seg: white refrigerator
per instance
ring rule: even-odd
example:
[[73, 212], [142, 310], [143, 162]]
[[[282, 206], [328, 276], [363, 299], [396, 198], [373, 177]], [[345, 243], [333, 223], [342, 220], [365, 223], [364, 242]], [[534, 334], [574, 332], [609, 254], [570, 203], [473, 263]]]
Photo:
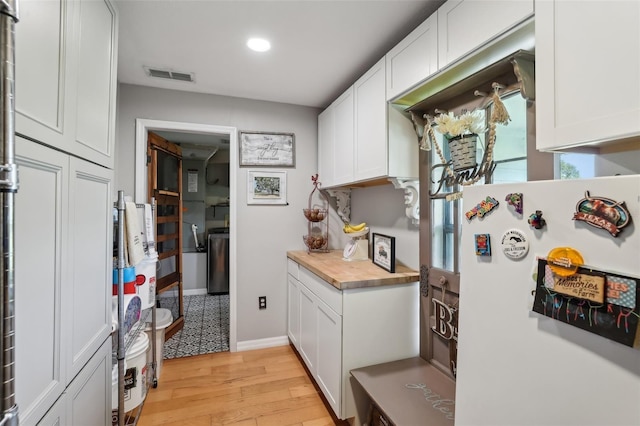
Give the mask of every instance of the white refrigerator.
[[[458, 329], [458, 354], [455, 416], [457, 425], [599, 425], [640, 425], [640, 351], [637, 338], [640, 273], [640, 175], [590, 179], [534, 182], [466, 187], [463, 192], [463, 211], [471, 218], [463, 218], [461, 241], [461, 274]], [[554, 248], [572, 247], [582, 256], [582, 262], [567, 262], [569, 255], [547, 257]], [[537, 210], [546, 224], [537, 230], [528, 222]], [[522, 194], [522, 214], [516, 211], [518, 194]], [[492, 199], [498, 201], [498, 206], [491, 209]], [[586, 266], [575, 270], [578, 263]], [[559, 253], [574, 253], [563, 249]]]

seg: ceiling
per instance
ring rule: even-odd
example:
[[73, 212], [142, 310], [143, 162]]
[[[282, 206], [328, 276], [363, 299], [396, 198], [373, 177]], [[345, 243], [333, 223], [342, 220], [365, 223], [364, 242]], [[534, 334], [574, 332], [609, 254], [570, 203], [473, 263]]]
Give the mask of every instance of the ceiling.
[[[124, 83], [186, 91], [221, 95], [325, 108], [388, 51], [437, 9], [444, 0], [314, 0], [262, 1], [176, 0], [115, 0], [119, 13], [119, 40], [118, 81]], [[175, 72], [193, 73], [195, 82], [176, 81], [147, 76], [144, 66]], [[264, 53], [251, 52], [245, 45], [248, 38], [257, 36], [269, 39], [273, 49]]]

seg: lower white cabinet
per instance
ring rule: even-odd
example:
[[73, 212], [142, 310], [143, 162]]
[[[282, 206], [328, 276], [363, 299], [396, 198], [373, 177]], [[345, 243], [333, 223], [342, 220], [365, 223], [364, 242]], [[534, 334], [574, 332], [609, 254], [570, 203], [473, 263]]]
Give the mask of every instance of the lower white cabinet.
[[112, 414], [111, 410], [112, 364], [112, 354], [111, 339], [107, 339], [97, 352], [89, 361], [71, 383], [65, 392], [66, 402], [66, 424], [80, 426], [84, 425], [99, 426], [106, 426], [111, 425]]
[[356, 407], [349, 377], [351, 369], [417, 356], [419, 351], [419, 303], [418, 282], [403, 284], [340, 290], [322, 279], [303, 266], [289, 259], [288, 264], [288, 334], [292, 343], [301, 356], [309, 371], [338, 418], [345, 419], [356, 416]]
[[86, 365], [82, 369], [67, 389], [57, 400], [42, 419], [38, 422], [38, 426], [64, 426], [68, 425], [89, 426], [108, 426], [112, 424], [111, 411], [111, 339], [107, 339]]
[[[24, 139], [16, 138], [16, 162], [19, 168], [20, 187], [15, 199], [15, 258], [16, 398], [21, 426], [36, 424], [57, 405], [57, 401], [92, 360], [109, 339], [111, 323], [111, 294], [112, 197], [111, 192], [112, 171]], [[68, 419], [61, 423], [67, 425], [91, 423], [74, 423]]]

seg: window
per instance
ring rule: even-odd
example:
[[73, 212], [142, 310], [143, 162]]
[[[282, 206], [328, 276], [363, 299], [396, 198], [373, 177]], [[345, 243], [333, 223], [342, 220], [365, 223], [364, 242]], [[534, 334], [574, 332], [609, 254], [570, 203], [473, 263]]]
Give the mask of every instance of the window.
[[556, 159], [555, 175], [556, 179], [571, 179], [590, 178], [595, 177], [595, 154], [575, 153], [564, 153], [555, 155]]
[[[443, 167], [436, 167], [441, 161], [436, 149], [432, 149], [430, 159], [432, 167], [431, 192], [437, 194], [430, 197], [431, 221], [431, 266], [459, 274], [456, 249], [460, 236], [460, 227], [462, 222], [464, 211], [462, 200], [447, 201], [446, 197], [451, 194], [463, 190], [460, 185], [448, 186], [440, 183], [444, 175]], [[488, 179], [481, 179], [476, 185], [494, 183], [523, 182], [527, 180], [527, 127], [526, 100], [522, 98], [519, 92], [511, 92], [501, 98], [510, 115], [511, 121], [506, 125], [496, 125], [496, 140], [493, 151], [493, 160], [496, 165], [494, 172]], [[479, 135], [475, 161], [481, 162], [487, 148], [488, 140], [488, 130], [485, 134]], [[449, 148], [444, 136], [437, 132], [435, 134], [445, 159], [450, 158]], [[486, 122], [490, 116], [492, 103], [484, 110], [480, 111]]]

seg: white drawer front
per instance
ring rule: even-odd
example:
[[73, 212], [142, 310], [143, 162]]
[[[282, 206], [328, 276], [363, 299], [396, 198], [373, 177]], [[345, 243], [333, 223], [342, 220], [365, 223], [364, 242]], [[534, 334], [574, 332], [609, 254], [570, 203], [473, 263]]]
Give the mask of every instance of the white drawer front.
[[289, 258], [287, 258], [287, 268], [288, 274], [292, 275], [295, 278], [299, 280], [299, 264]]
[[299, 281], [307, 287], [311, 291], [322, 301], [335, 311], [338, 315], [342, 315], [342, 292], [307, 269], [303, 267], [299, 267]]

